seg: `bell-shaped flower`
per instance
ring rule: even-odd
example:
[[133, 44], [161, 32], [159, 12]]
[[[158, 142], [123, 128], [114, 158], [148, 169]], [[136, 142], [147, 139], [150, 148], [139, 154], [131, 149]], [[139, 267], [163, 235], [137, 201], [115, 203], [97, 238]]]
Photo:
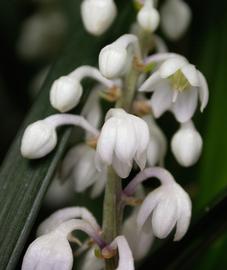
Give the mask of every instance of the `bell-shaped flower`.
[[37, 238], [34, 242], [30, 244], [25, 254], [22, 265], [22, 270], [47, 270], [52, 269], [71, 270], [73, 265], [73, 256], [71, 248], [67, 238], [69, 234], [75, 230], [80, 230], [84, 232], [90, 236], [96, 243], [101, 249], [107, 245], [98, 234], [96, 230], [87, 222], [83, 220], [76, 219], [72, 219], [62, 223], [52, 231]]
[[117, 14], [117, 9], [114, 1], [112, 0], [83, 0], [81, 6], [81, 14], [84, 25], [87, 31], [92, 34], [96, 36], [98, 36], [104, 33], [110, 26], [114, 20]]
[[52, 269], [59, 270], [57, 269], [66, 270], [71, 270], [73, 265], [73, 256], [71, 248], [67, 238], [58, 231], [53, 231], [53, 232], [42, 236], [36, 239], [29, 247], [24, 257], [22, 265], [22, 270], [47, 270]]
[[42, 120], [37, 121], [29, 125], [26, 129], [23, 135], [21, 145], [21, 152], [24, 157], [31, 159], [35, 159], [40, 158], [46, 155], [52, 151], [55, 147], [57, 143], [57, 139], [56, 128], [63, 125], [71, 125], [78, 126], [84, 129], [92, 134], [96, 137], [99, 135], [99, 131], [91, 125], [86, 119], [81, 116], [66, 114], [56, 114], [48, 117]]
[[147, 150], [147, 163], [149, 167], [153, 166], [157, 164], [163, 164], [167, 149], [167, 141], [165, 136], [163, 132], [157, 124], [151, 115], [148, 115], [143, 117], [143, 119], [147, 124], [149, 128], [150, 135], [150, 139], [149, 144]]
[[149, 142], [149, 130], [147, 125], [145, 121], [140, 118], [126, 112], [122, 109], [110, 109], [106, 116], [106, 121], [101, 131], [100, 136], [98, 140], [96, 152], [96, 161], [97, 169], [100, 170], [102, 163], [113, 166], [118, 175], [122, 178], [126, 178], [129, 174], [132, 168], [133, 160], [138, 164], [141, 170], [145, 167], [146, 161], [146, 153]]
[[[134, 55], [139, 62], [141, 58], [141, 53], [139, 45], [138, 39], [135, 35], [131, 34], [125, 34], [109, 45], [105, 46], [101, 51], [99, 55], [99, 68], [101, 72], [106, 78], [110, 78], [111, 79], [120, 77], [126, 73], [130, 64], [131, 64]], [[132, 51], [128, 49], [131, 47]]]
[[191, 217], [191, 201], [187, 193], [177, 184], [172, 176], [169, 172], [164, 169], [160, 168], [151, 168], [146, 170], [137, 176], [137, 180], [132, 184], [134, 185], [136, 181], [141, 182], [146, 178], [155, 177], [159, 179], [163, 183], [160, 187], [148, 194], [140, 208], [137, 219], [137, 223], [140, 229], [144, 229], [144, 227], [150, 219], [152, 226], [152, 230], [155, 236], [162, 239], [168, 236], [176, 225], [176, 230], [175, 234], [174, 241], [178, 241], [184, 236], [188, 229]]
[[53, 82], [50, 92], [50, 102], [53, 107], [61, 112], [65, 112], [72, 109], [79, 103], [83, 90], [81, 82], [85, 77], [89, 77], [94, 79], [98, 81], [108, 88], [116, 87], [115, 86], [114, 82], [111, 81], [102, 76], [98, 69], [90, 66], [81, 66], [66, 76], [63, 76]]
[[171, 149], [175, 157], [179, 164], [185, 167], [188, 167], [194, 165], [198, 160], [201, 154], [203, 142], [201, 137], [197, 130], [196, 130], [194, 125], [192, 121], [188, 121], [190, 122], [183, 123], [180, 128], [174, 135], [171, 141]]
[[195, 66], [191, 64], [185, 59], [182, 57], [171, 57], [162, 63], [160, 67], [141, 85], [139, 91], [154, 92], [151, 99], [151, 104], [153, 112], [156, 117], [160, 117], [164, 112], [168, 110], [172, 111], [176, 118], [180, 122], [185, 122], [191, 119], [196, 109], [198, 101], [198, 95], [201, 102], [201, 111], [203, 111], [207, 104], [209, 95], [207, 83], [205, 78], [201, 72], [195, 68]]
[[[106, 247], [102, 250], [102, 254], [108, 253], [109, 252], [108, 248], [113, 249], [117, 249], [118, 251], [118, 258], [119, 256], [118, 265], [116, 269], [117, 270], [134, 270], [134, 262], [132, 252], [126, 239], [124, 236], [120, 235], [121, 236], [117, 236], [110, 245]], [[105, 255], [104, 256], [105, 258]]]
[[176, 40], [180, 38], [186, 31], [187, 30], [191, 20], [191, 12], [190, 8], [187, 3], [181, 0], [167, 0], [162, 6], [160, 11], [161, 17], [161, 26], [163, 31], [167, 37], [171, 40]]
[[146, 223], [147, 228], [142, 230], [141, 231], [138, 227], [137, 222], [138, 209], [137, 209], [133, 211], [133, 212], [124, 222], [123, 224], [122, 233], [126, 238], [127, 240], [133, 255], [133, 258], [137, 261], [143, 259], [148, 253], [150, 249], [154, 239], [154, 236], [149, 223]]
[[83, 192], [88, 188], [92, 186], [91, 193], [91, 197], [94, 198], [100, 195], [104, 189], [107, 179], [107, 168], [104, 166], [101, 171], [97, 171], [95, 164], [95, 153], [96, 153], [94, 149], [85, 144], [79, 144], [69, 150], [65, 157], [63, 161], [62, 168], [62, 178], [67, 179], [69, 178], [73, 180], [74, 186], [74, 190], [77, 192]]
[[155, 10], [153, 3], [153, 0], [145, 0], [145, 2], [143, 6], [139, 11], [137, 15], [137, 20], [142, 29], [146, 31], [153, 32], [156, 30], [159, 25], [160, 19], [159, 13], [156, 8]]

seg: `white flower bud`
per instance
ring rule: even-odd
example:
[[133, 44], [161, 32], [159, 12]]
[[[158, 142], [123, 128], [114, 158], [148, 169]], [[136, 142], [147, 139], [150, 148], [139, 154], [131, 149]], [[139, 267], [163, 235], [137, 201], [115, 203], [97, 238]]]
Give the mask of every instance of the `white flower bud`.
[[38, 238], [32, 243], [30, 245], [24, 257], [22, 265], [22, 270], [33, 270], [37, 269], [41, 270], [56, 269], [67, 270], [71, 270], [73, 265], [73, 257], [71, 248], [68, 242], [66, 237], [57, 231], [52, 231], [54, 232], [42, 236]]
[[68, 76], [63, 76], [56, 80], [55, 80], [51, 88], [50, 95], [50, 102], [53, 107], [61, 112], [65, 112], [70, 110], [78, 104], [80, 100], [82, 93], [82, 87], [80, 83], [76, 80], [74, 80]]
[[170, 40], [176, 40], [178, 39], [184, 34], [188, 27], [190, 23], [191, 19], [191, 11], [189, 6], [184, 1], [180, 0], [167, 0], [163, 5], [161, 8], [161, 26], [163, 30], [163, 31]]
[[182, 124], [180, 129], [176, 132], [172, 139], [171, 144], [171, 148], [173, 153], [179, 164], [185, 167], [191, 166], [195, 164], [198, 160], [201, 154], [203, 142], [201, 137], [191, 121], [188, 122], [183, 124]]
[[53, 150], [57, 143], [57, 135], [55, 129], [50, 125], [43, 120], [39, 120], [39, 121], [33, 123], [28, 126], [25, 131], [22, 139], [21, 146], [21, 152], [24, 157], [32, 159], [40, 158], [44, 156]]
[[81, 13], [83, 22], [85, 27], [88, 32], [94, 35], [98, 36], [104, 33], [110, 26], [114, 20], [116, 16], [117, 12], [117, 9], [115, 4], [113, 0], [84, 0], [81, 5]]
[[56, 80], [54, 82], [51, 88], [50, 95], [50, 102], [53, 107], [61, 112], [65, 112], [70, 110], [76, 106], [79, 103], [83, 90], [81, 83], [82, 80], [86, 77], [92, 78], [98, 81], [102, 84], [109, 89], [116, 86], [113, 81], [109, 80], [103, 76], [98, 69], [90, 66], [85, 65], [77, 68], [69, 74], [67, 76], [63, 76]]
[[[132, 61], [133, 53], [139, 60], [141, 56], [140, 47], [139, 49], [138, 39], [135, 35], [129, 34], [125, 34], [118, 39], [114, 42], [112, 44], [108, 45], [101, 50], [99, 57], [99, 68], [104, 77], [110, 78], [114, 78], [121, 77], [127, 71], [129, 63], [130, 63], [131, 59]], [[134, 52], [130, 54], [127, 49], [131, 45], [132, 45], [133, 51]]]
[[115, 78], [121, 76], [124, 72], [126, 68], [128, 54], [127, 56], [127, 50], [118, 46], [113, 45], [109, 45], [107, 46], [101, 50], [99, 57], [99, 67], [101, 72], [105, 77], [110, 78]]
[[127, 113], [122, 109], [110, 109], [106, 116], [106, 122], [102, 128], [100, 136], [98, 140], [96, 155], [96, 161], [97, 169], [101, 170], [100, 169], [102, 163], [113, 166], [119, 176], [125, 179], [129, 174], [132, 168], [133, 159], [138, 164], [141, 170], [145, 167], [146, 159], [146, 154], [147, 148], [149, 141], [149, 132], [148, 127], [145, 121], [133, 115]]
[[137, 20], [140, 26], [146, 31], [154, 32], [157, 28], [159, 24], [160, 20], [159, 12], [154, 8], [151, 1], [150, 0], [146, 0], [144, 5], [140, 10], [138, 13], [137, 18]]

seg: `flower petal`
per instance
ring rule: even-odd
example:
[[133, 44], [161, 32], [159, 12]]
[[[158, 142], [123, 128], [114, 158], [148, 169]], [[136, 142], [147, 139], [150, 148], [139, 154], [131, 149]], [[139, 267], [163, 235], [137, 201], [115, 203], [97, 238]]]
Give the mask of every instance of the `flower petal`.
[[161, 65], [159, 69], [160, 77], [164, 79], [165, 78], [167, 78], [172, 75], [178, 70], [183, 68], [186, 65], [188, 65], [188, 63], [185, 58], [184, 58], [180, 56], [178, 57], [173, 57], [167, 60]]
[[140, 86], [139, 91], [142, 92], [150, 92], [154, 91], [154, 85], [160, 81], [161, 79], [159, 72], [160, 71], [157, 71], [155, 72]]
[[115, 154], [114, 153], [113, 158], [112, 165], [114, 169], [121, 178], [125, 178], [128, 177], [129, 174], [132, 168], [132, 162], [131, 160], [131, 164], [127, 163], [125, 163], [121, 161], [117, 158]]
[[166, 238], [170, 232], [171, 232], [175, 225], [177, 220], [177, 206], [175, 202], [170, 198], [164, 198], [157, 206], [154, 210], [152, 217], [152, 227], [154, 235], [161, 239]]
[[161, 188], [158, 188], [149, 194], [147, 196], [143, 202], [139, 210], [137, 218], [137, 224], [140, 230], [143, 226], [144, 225], [151, 214], [153, 210], [157, 205], [160, 199], [163, 195]]
[[117, 270], [134, 270], [134, 263], [133, 256], [127, 241], [124, 236], [117, 236], [114, 241], [116, 244], [118, 248], [119, 259], [118, 266], [116, 269]]
[[190, 64], [189, 64], [185, 66], [181, 69], [181, 71], [187, 79], [188, 81], [191, 85], [191, 86], [198, 87], [200, 86], [199, 75], [198, 77], [198, 72], [195, 67], [194, 65]]
[[200, 79], [199, 95], [200, 100], [201, 104], [200, 110], [201, 110], [202, 113], [204, 109], [207, 105], [209, 97], [208, 85], [206, 80], [203, 74], [199, 71], [198, 70], [199, 81]]
[[137, 148], [136, 145], [137, 141], [136, 140], [136, 135], [134, 129], [134, 127], [130, 119], [122, 118], [123, 119], [118, 119], [117, 124], [117, 131], [115, 149], [115, 153], [117, 158], [123, 162], [126, 163], [130, 164], [135, 154]]
[[112, 118], [105, 122], [105, 123], [103, 127], [102, 126], [101, 134], [98, 140], [97, 149], [97, 153], [99, 153], [100, 158], [109, 165], [111, 164], [112, 160], [113, 153], [115, 145], [117, 131], [116, 126], [117, 128], [117, 120], [113, 118]]
[[173, 93], [168, 83], [169, 82], [163, 81], [156, 85], [156, 87], [155, 91], [151, 99], [151, 104], [154, 115], [157, 119], [159, 117], [166, 111], [171, 107], [172, 99], [172, 93]]
[[173, 104], [172, 109], [173, 112], [177, 120], [182, 123], [187, 121], [191, 119], [191, 118], [195, 112], [197, 104], [198, 98], [198, 92], [197, 88], [190, 88], [192, 89], [187, 89], [181, 93], [179, 93], [178, 97], [175, 103]]

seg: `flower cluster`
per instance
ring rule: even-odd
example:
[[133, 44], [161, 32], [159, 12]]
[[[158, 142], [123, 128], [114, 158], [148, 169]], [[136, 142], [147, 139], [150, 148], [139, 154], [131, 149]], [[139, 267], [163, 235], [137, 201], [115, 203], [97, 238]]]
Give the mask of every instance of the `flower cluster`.
[[[194, 124], [192, 118], [200, 101], [200, 110], [203, 111], [207, 104], [209, 96], [207, 82], [202, 73], [182, 55], [168, 52], [166, 44], [155, 32], [160, 25], [167, 37], [173, 40], [180, 38], [186, 30], [191, 17], [190, 8], [181, 0], [166, 0], [159, 9], [158, 1], [148, 0], [135, 0], [134, 4], [138, 11], [133, 32], [123, 35], [113, 42], [101, 49], [98, 59], [99, 68], [88, 66], [78, 67], [70, 73], [62, 76], [54, 81], [50, 90], [50, 103], [59, 113], [47, 117], [30, 124], [22, 135], [21, 152], [24, 157], [30, 159], [39, 159], [53, 151], [57, 144], [57, 130], [60, 126], [67, 125], [77, 126], [85, 131], [85, 135], [79, 144], [74, 145], [69, 149], [59, 167], [58, 177], [72, 186], [71, 190], [80, 193], [88, 189], [93, 199], [105, 192], [103, 212], [104, 224], [100, 226], [94, 217], [86, 208], [80, 207], [65, 208], [54, 213], [39, 226], [37, 233], [38, 237], [29, 247], [24, 257], [22, 269], [56, 269], [71, 270], [73, 262], [73, 254], [77, 255], [87, 252], [82, 263], [82, 269], [102, 270], [107, 264], [109, 269], [134, 270], [134, 260], [140, 260], [145, 257], [156, 237], [162, 239], [167, 237], [176, 227], [174, 241], [179, 241], [186, 233], [190, 223], [192, 207], [190, 197], [164, 167], [167, 148], [167, 138], [155, 120], [168, 111], [173, 114], [180, 127], [171, 138], [171, 150], [177, 162], [183, 167], [193, 166], [198, 160], [202, 151], [203, 141]], [[117, 8], [113, 0], [83, 0], [81, 6], [82, 19], [86, 29], [91, 34], [100, 35], [106, 31], [117, 15]], [[99, 83], [90, 89], [91, 93], [80, 115], [67, 112], [79, 105], [86, 90], [81, 83], [86, 78], [91, 78]], [[154, 177], [161, 181], [161, 185], [150, 192], [144, 192], [142, 183]], [[88, 234], [89, 239], [82, 242], [72, 233], [78, 229]], [[127, 205], [135, 207], [126, 219], [122, 220], [124, 210]], [[80, 246], [73, 252], [69, 244], [70, 241]], [[127, 177], [129, 184], [122, 190], [121, 183]], [[110, 108], [105, 114], [100, 99]]]

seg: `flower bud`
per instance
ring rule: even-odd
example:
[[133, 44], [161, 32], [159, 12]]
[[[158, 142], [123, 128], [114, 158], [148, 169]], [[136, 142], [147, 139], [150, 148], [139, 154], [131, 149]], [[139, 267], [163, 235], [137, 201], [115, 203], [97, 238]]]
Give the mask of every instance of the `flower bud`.
[[76, 80], [73, 79], [68, 76], [62, 76], [54, 82], [51, 88], [50, 95], [50, 102], [53, 107], [61, 112], [65, 112], [70, 110], [78, 104], [80, 100], [82, 93], [82, 87], [80, 83]]
[[102, 49], [99, 56], [99, 67], [101, 72], [105, 77], [110, 78], [114, 78], [119, 77], [124, 74], [125, 69], [126, 71], [127, 63], [127, 51], [126, 49], [119, 46], [113, 45], [111, 44]]
[[96, 36], [98, 36], [104, 33], [110, 26], [114, 20], [116, 16], [117, 12], [117, 9], [115, 4], [113, 0], [85, 0], [82, 2], [81, 9], [81, 13], [83, 22], [85, 27], [88, 32]]
[[43, 120], [39, 120], [29, 125], [26, 129], [23, 136], [21, 146], [21, 151], [22, 155], [26, 158], [34, 159], [43, 157], [44, 156], [53, 150], [57, 143], [57, 135], [55, 129], [44, 121]]
[[171, 148], [173, 153], [179, 164], [185, 167], [191, 166], [195, 164], [198, 160], [200, 156], [202, 149], [202, 143], [203, 145], [202, 139], [200, 135], [196, 129], [191, 121], [188, 122], [183, 124], [182, 124], [180, 129], [176, 132], [172, 139], [171, 144]]
[[160, 21], [160, 17], [158, 11], [150, 5], [146, 5], [146, 3], [143, 8], [139, 11], [137, 16], [137, 20], [140, 26], [145, 30], [150, 32], [154, 32], [157, 28], [159, 24]]
[[163, 5], [161, 8], [161, 26], [163, 30], [163, 31], [170, 40], [176, 40], [178, 39], [184, 34], [188, 27], [190, 23], [191, 19], [191, 11], [189, 6], [184, 1], [180, 0], [167, 0]]

